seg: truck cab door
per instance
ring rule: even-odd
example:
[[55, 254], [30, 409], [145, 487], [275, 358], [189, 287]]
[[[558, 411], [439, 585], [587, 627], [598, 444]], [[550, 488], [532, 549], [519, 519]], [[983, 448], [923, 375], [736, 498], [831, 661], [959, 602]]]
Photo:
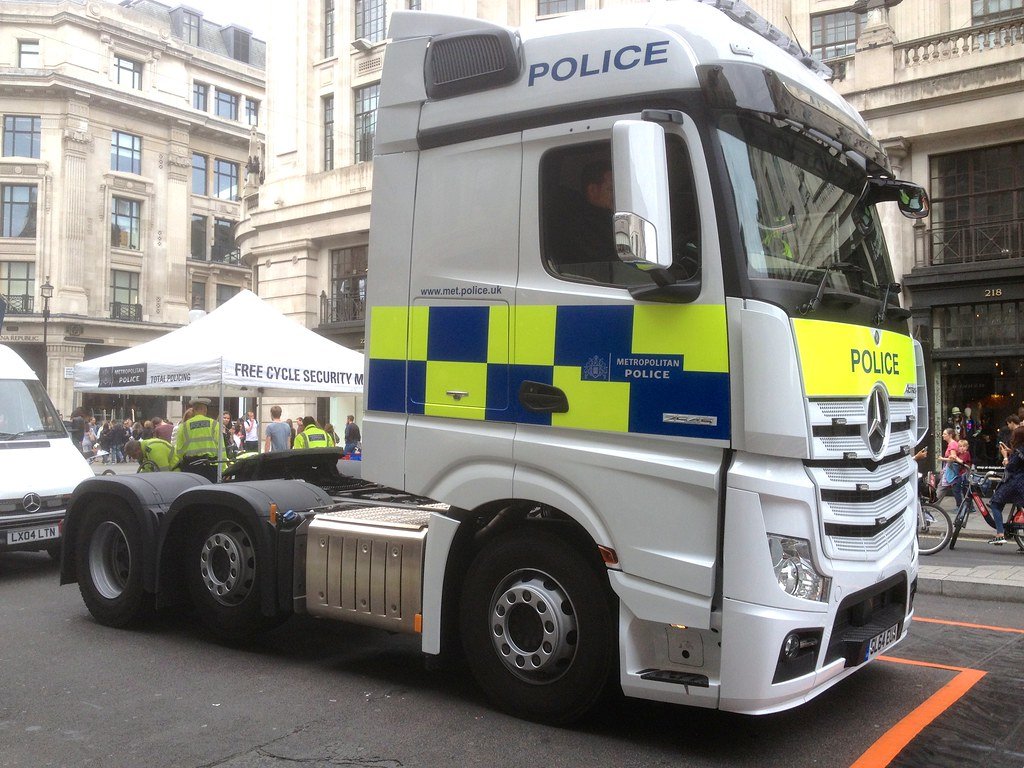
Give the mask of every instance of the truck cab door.
[[511, 494], [513, 424], [509, 420], [509, 331], [518, 261], [518, 230], [519, 182], [521, 171], [521, 135], [518, 133], [421, 151], [417, 177], [409, 297], [409, 334], [407, 371], [408, 413], [405, 448], [406, 489], [469, 508]]
[[[621, 568], [612, 585], [638, 578], [671, 587], [684, 609], [677, 620], [693, 627], [708, 627], [716, 577], [722, 462], [730, 438], [728, 348], [723, 280], [709, 176], [696, 127], [690, 119], [666, 127], [676, 275], [700, 269], [700, 296], [687, 303], [636, 300], [629, 288], [653, 285], [651, 276], [635, 265], [622, 263], [616, 255], [607, 198], [614, 117], [530, 130], [524, 133], [519, 270], [512, 334], [511, 396], [519, 427], [515, 437], [513, 495], [556, 507], [579, 521], [601, 544], [615, 549]], [[543, 410], [522, 397], [540, 389], [556, 407]]]

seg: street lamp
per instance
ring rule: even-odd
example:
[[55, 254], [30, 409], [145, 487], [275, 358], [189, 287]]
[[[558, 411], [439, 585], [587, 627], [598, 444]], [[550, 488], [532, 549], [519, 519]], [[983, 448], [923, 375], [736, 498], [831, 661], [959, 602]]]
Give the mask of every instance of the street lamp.
[[54, 287], [49, 281], [49, 276], [47, 275], [46, 280], [40, 287], [40, 294], [43, 300], [43, 333], [44, 355], [43, 383], [44, 389], [48, 389], [48, 322], [50, 313], [49, 308], [49, 302], [53, 295]]

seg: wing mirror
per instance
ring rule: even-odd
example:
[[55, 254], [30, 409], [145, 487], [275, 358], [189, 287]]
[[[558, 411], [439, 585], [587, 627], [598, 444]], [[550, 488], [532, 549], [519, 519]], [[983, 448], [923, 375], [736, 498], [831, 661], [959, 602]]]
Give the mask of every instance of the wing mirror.
[[612, 133], [612, 145], [615, 211], [613, 221], [616, 250], [620, 260], [642, 269], [669, 268], [673, 261], [670, 218], [668, 174], [664, 129], [658, 123], [636, 120], [623, 120], [615, 123]]

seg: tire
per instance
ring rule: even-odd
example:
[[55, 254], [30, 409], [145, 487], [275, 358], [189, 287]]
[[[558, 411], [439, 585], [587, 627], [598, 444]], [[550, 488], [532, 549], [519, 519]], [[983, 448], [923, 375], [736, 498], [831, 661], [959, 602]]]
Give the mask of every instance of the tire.
[[965, 526], [967, 517], [966, 506], [961, 513], [959, 510], [954, 520], [953, 529], [949, 544], [949, 549], [954, 551], [961, 529]]
[[84, 525], [77, 538], [75, 557], [80, 592], [89, 611], [100, 624], [120, 628], [137, 624], [149, 617], [154, 609], [153, 595], [145, 591], [143, 584], [144, 555], [142, 534], [138, 520], [128, 508], [116, 502], [94, 502], [86, 512]]
[[461, 633], [468, 663], [478, 683], [496, 706], [514, 716], [558, 726], [581, 719], [597, 704], [617, 669], [618, 656], [615, 603], [605, 575], [574, 546], [552, 533], [522, 531], [498, 539], [485, 546], [474, 559], [466, 575], [460, 606]]
[[189, 592], [200, 619], [219, 638], [229, 641], [244, 640], [283, 621], [288, 615], [264, 616], [261, 611], [261, 593], [258, 571], [264, 566], [259, 561], [255, 537], [250, 522], [237, 513], [226, 509], [202, 517], [188, 540], [185, 565]]
[[922, 513], [919, 519], [917, 535], [919, 554], [924, 555], [931, 555], [940, 551], [949, 543], [953, 533], [953, 525], [948, 513], [936, 506], [932, 505], [922, 504]]

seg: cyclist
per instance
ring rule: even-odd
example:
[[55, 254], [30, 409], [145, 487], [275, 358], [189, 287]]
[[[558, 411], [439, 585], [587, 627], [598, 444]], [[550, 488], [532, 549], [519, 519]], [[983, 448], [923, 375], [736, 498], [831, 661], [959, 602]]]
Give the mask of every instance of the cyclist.
[[1004, 506], [1009, 503], [1015, 505], [1024, 504], [1024, 427], [1018, 425], [1012, 433], [1010, 446], [1000, 442], [999, 449], [1003, 456], [1004, 478], [1002, 482], [993, 494], [990, 506], [997, 535], [988, 542], [995, 545], [1001, 545], [1005, 543], [1004, 527], [1002, 515]]
[[140, 440], [141, 454], [140, 463], [149, 468], [141, 471], [169, 471], [173, 464], [174, 447], [166, 440], [156, 437], [151, 437]]

